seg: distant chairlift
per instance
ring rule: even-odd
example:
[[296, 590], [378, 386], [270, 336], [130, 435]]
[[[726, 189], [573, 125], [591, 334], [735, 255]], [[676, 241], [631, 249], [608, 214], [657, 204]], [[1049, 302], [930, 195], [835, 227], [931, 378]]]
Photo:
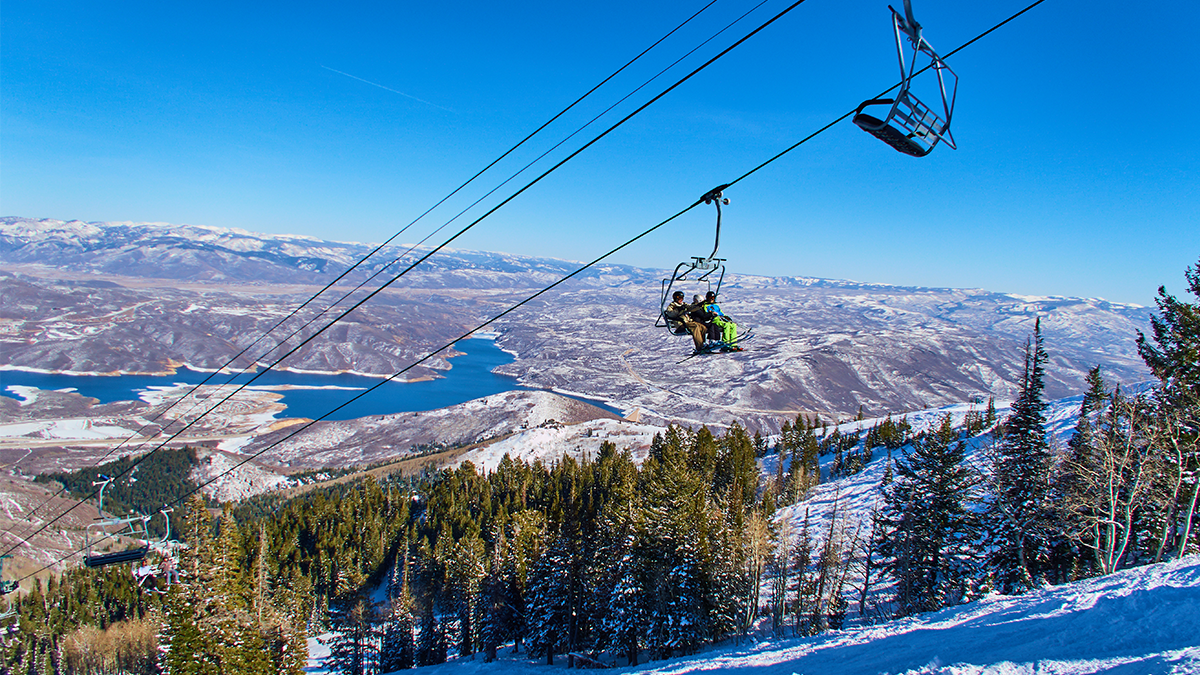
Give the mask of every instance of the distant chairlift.
[[[0, 580], [0, 596], [9, 594], [17, 590], [19, 586], [19, 582], [15, 580], [9, 581]], [[0, 579], [3, 575], [4, 560], [13, 557], [6, 553], [5, 555], [0, 556]]]
[[179, 542], [170, 539], [171, 529], [170, 518], [171, 508], [167, 507], [159, 511], [163, 516], [165, 529], [162, 537], [157, 540], [149, 541], [150, 549], [160, 557], [158, 564], [147, 564], [133, 567], [132, 570], [139, 586], [155, 592], [165, 592], [157, 588], [157, 582], [160, 577], [165, 579], [165, 586], [168, 591], [172, 583], [179, 583], [178, 558], [176, 551], [184, 545]]
[[[902, 81], [895, 98], [869, 99], [858, 106], [852, 122], [902, 153], [916, 157], [922, 157], [930, 153], [942, 139], [952, 148], [957, 149], [949, 129], [954, 107], [958, 77], [923, 37], [921, 26], [914, 20], [910, 0], [904, 0], [905, 17], [891, 8]], [[911, 88], [914, 76], [931, 68], [936, 74], [936, 79], [941, 96], [941, 116], [932, 108], [919, 100]], [[890, 104], [887, 115], [881, 120], [864, 112], [865, 107]], [[906, 66], [902, 34], [908, 38], [913, 50]], [[921, 60], [922, 67], [918, 68], [918, 55], [928, 57]]]
[[[725, 271], [725, 259], [715, 258], [719, 247], [721, 220], [721, 206], [730, 204], [730, 200], [723, 197], [723, 190], [729, 186], [725, 184], [711, 190], [700, 198], [706, 204], [715, 204], [717, 210], [716, 233], [714, 248], [709, 257], [695, 257], [678, 265], [669, 279], [663, 279], [661, 287], [660, 310], [655, 326], [667, 328], [673, 335], [689, 335], [688, 330], [682, 325], [667, 320], [665, 313], [670, 302], [674, 287], [679, 282], [688, 281], [707, 284], [706, 290], [711, 290], [719, 294]], [[694, 272], [700, 272], [698, 276], [689, 280], [688, 275]], [[712, 277], [716, 273], [716, 285], [713, 289]]]
[[[136, 562], [145, 558], [151, 547], [147, 526], [150, 517], [139, 514], [127, 517], [103, 517], [103, 505], [104, 491], [114, 479], [101, 475], [102, 480], [92, 484], [100, 486], [99, 497], [100, 516], [96, 522], [87, 526], [85, 537], [85, 565], [89, 568], [100, 568], [111, 565]], [[102, 553], [98, 552], [99, 544], [108, 539], [131, 539], [140, 540], [142, 544], [114, 552]]]

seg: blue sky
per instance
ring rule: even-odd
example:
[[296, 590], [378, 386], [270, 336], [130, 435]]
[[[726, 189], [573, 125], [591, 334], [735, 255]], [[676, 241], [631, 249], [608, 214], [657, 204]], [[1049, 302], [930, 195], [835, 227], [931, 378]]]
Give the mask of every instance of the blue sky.
[[[354, 241], [382, 241], [705, 3], [359, 3], [344, 9], [325, 3], [114, 3], [5, 0], [0, 18], [0, 215], [199, 224]], [[959, 150], [940, 147], [923, 160], [902, 156], [845, 121], [731, 189], [720, 245], [731, 272], [822, 277], [907, 285], [984, 288], [1022, 294], [1091, 296], [1149, 305], [1159, 284], [1182, 293], [1184, 269], [1200, 260], [1200, 142], [1189, 124], [1197, 106], [1199, 4], [1178, 0], [1145, 4], [1049, 0], [950, 60], [961, 79], [953, 128]], [[588, 260], [683, 208], [711, 187], [728, 182], [897, 81], [898, 72], [887, 4], [882, 0], [810, 0], [590, 148], [455, 242], [454, 246]], [[695, 21], [406, 234], [402, 241], [417, 240], [754, 4], [743, 0], [718, 0]], [[494, 204], [789, 3], [771, 1], [482, 204]], [[914, 10], [933, 46], [947, 52], [1028, 4], [1028, 0], [983, 3], [914, 0]], [[664, 269], [712, 249], [714, 211], [697, 209], [613, 258], [617, 262]]]

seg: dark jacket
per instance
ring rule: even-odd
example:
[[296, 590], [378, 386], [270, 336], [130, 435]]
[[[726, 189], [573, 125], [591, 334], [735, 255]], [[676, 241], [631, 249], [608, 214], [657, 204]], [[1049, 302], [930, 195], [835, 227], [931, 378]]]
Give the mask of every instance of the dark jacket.
[[703, 311], [702, 304], [689, 304], [682, 302], [672, 301], [664, 311], [664, 316], [671, 325], [673, 329], [682, 326], [685, 318], [691, 318], [696, 321], [695, 314], [698, 310]]

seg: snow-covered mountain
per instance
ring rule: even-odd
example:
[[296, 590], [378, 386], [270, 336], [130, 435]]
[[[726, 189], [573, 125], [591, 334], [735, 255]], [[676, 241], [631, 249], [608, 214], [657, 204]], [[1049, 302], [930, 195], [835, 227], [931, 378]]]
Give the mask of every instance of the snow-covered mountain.
[[[374, 250], [379, 244], [327, 241], [305, 236], [261, 234], [233, 228], [153, 223], [67, 221], [8, 217], [0, 218], [0, 262], [45, 265], [72, 271], [181, 281], [262, 284], [325, 284]], [[406, 278], [405, 286], [423, 288], [519, 288], [551, 282], [576, 268], [571, 262], [496, 253], [451, 249], [432, 258]], [[346, 278], [356, 283], [384, 268], [394, 274], [430, 249], [397, 242], [385, 248]], [[589, 279], [635, 269], [611, 264], [582, 276]], [[387, 266], [410, 250], [414, 251], [393, 267]]]
[[[722, 308], [755, 334], [744, 353], [679, 361], [690, 351], [690, 340], [656, 327], [663, 271], [600, 264], [488, 326], [516, 360], [500, 369], [525, 385], [598, 399], [652, 422], [742, 424], [769, 432], [800, 411], [847, 418], [862, 408], [868, 415], [915, 410], [976, 398], [1011, 396], [1020, 380], [1024, 345], [1040, 318], [1050, 358], [1046, 393], [1056, 397], [1082, 391], [1085, 372], [1101, 364], [1111, 382], [1137, 382], [1149, 376], [1135, 349], [1136, 331], [1147, 329], [1150, 309], [1095, 299], [1019, 296], [974, 289], [913, 288], [799, 277], [773, 278], [729, 273], [722, 288]], [[184, 364], [213, 369], [255, 341], [315, 291], [373, 248], [367, 245], [205, 227], [0, 218], [0, 270], [13, 274], [0, 280], [0, 366], [80, 372], [160, 372]], [[278, 367], [307, 371], [393, 374], [577, 269], [578, 263], [494, 253], [446, 250], [429, 259]], [[317, 315], [347, 288], [323, 297], [277, 331], [285, 335], [313, 316], [319, 322], [300, 332], [307, 336], [328, 319]], [[452, 365], [441, 354], [411, 375], [424, 378]], [[373, 271], [396, 259], [406, 248], [393, 246], [363, 268]], [[260, 364], [272, 362], [272, 338], [245, 357]], [[686, 293], [703, 293], [708, 285], [682, 285]]]

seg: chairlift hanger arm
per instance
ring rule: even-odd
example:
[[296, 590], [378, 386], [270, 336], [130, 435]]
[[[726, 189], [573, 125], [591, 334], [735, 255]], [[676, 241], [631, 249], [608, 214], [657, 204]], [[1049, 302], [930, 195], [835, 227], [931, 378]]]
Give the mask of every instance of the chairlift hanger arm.
[[889, 5], [889, 8], [893, 13], [895, 17], [895, 24], [899, 30], [903, 31], [909, 38], [912, 43], [914, 50], [919, 50], [923, 41], [921, 25], [914, 18], [911, 4], [911, 0], [904, 0], [903, 4], [905, 12], [903, 18], [894, 8]]
[[717, 213], [716, 232], [714, 245], [714, 249], [707, 259], [709, 261], [715, 259], [719, 248], [720, 232], [722, 212], [721, 208], [722, 204], [728, 205], [731, 201], [723, 196], [723, 190], [729, 187], [730, 184], [723, 184], [713, 189], [706, 193], [701, 197], [701, 201], [706, 204], [712, 203], [716, 205]]

